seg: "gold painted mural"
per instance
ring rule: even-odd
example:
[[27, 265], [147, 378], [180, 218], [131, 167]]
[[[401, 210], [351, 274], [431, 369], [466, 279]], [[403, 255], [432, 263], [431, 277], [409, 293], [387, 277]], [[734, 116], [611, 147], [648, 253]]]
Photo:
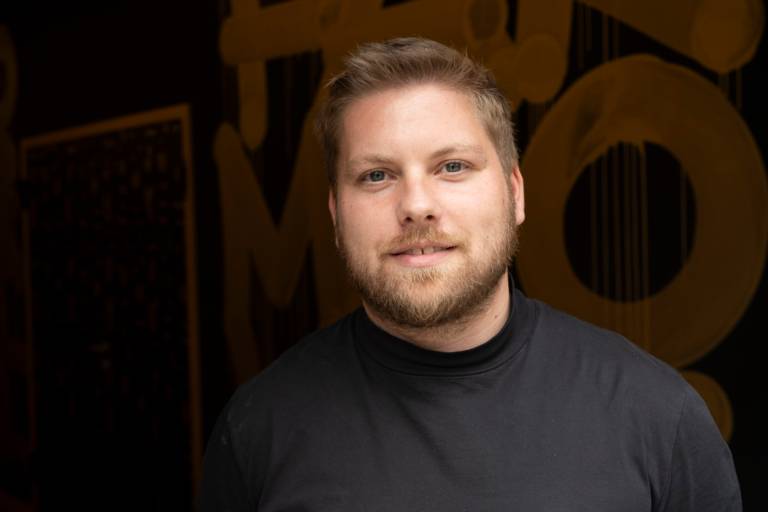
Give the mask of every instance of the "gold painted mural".
[[[327, 184], [321, 166], [322, 156], [310, 129], [315, 107], [307, 115], [281, 222], [274, 223], [247, 155], [262, 144], [267, 128], [266, 60], [311, 51], [323, 53], [323, 84], [338, 70], [340, 59], [359, 42], [409, 35], [429, 37], [467, 50], [490, 66], [515, 109], [526, 103], [538, 117], [522, 162], [528, 212], [517, 270], [526, 292], [587, 320], [618, 331], [679, 369], [706, 399], [724, 435], [729, 437], [733, 422], [729, 399], [716, 381], [703, 374], [683, 371], [722, 341], [748, 306], [760, 278], [765, 252], [768, 221], [765, 169], [751, 132], [722, 91], [694, 70], [645, 54], [617, 58], [618, 52], [605, 51], [603, 64], [587, 72], [563, 92], [573, 43], [581, 60], [584, 41], [570, 33], [587, 8], [602, 14], [604, 39], [612, 23], [621, 22], [723, 77], [751, 61], [763, 31], [764, 9], [760, 0], [682, 0], [678, 2], [614, 0], [520, 0], [515, 3], [515, 41], [506, 32], [510, 6], [504, 0], [415, 0], [383, 8], [380, 0], [296, 0], [261, 8], [256, 0], [231, 0], [231, 15], [221, 26], [220, 50], [223, 61], [237, 70], [240, 103], [238, 124], [223, 123], [216, 134], [215, 155], [221, 186], [225, 256], [225, 326], [231, 360], [239, 381], [261, 369], [250, 319], [250, 272], [256, 272], [268, 299], [278, 307], [290, 303], [308, 249], [312, 250], [320, 323], [327, 324], [358, 304], [335, 253], [325, 201]], [[692, 248], [675, 278], [659, 292], [621, 301], [606, 299], [576, 278], [565, 248], [563, 229], [565, 202], [582, 170], [619, 143], [634, 148], [637, 156], [623, 168], [637, 176], [642, 187], [645, 146], [655, 143], [679, 160], [696, 194], [697, 230]], [[634, 232], [641, 243], [622, 254], [648, 249], [643, 217], [654, 202], [648, 197], [619, 229]], [[642, 258], [627, 265], [632, 275], [617, 275], [615, 281], [643, 286]], [[616, 38], [602, 42], [605, 50], [619, 43]], [[324, 94], [318, 90], [315, 106]]]
[[[526, 171], [528, 223], [518, 266], [525, 289], [531, 294], [590, 321], [622, 333], [658, 357], [680, 369], [692, 363], [714, 348], [739, 320], [750, 301], [760, 279], [768, 229], [765, 171], [755, 141], [736, 110], [729, 104], [716, 86], [680, 66], [674, 66], [647, 55], [614, 60], [586, 75], [562, 96], [539, 126], [524, 156], [523, 167]], [[563, 236], [565, 198], [581, 170], [619, 141], [635, 145], [641, 150], [648, 141], [662, 146], [676, 156], [685, 169], [699, 201], [696, 240], [687, 259], [674, 280], [656, 294], [634, 301], [618, 302], [596, 294], [578, 279], [567, 259]], [[647, 269], [638, 268], [640, 282], [648, 279]], [[714, 387], [696, 388], [704, 394]], [[652, 198], [648, 198], [648, 208], [654, 207]], [[646, 233], [643, 238], [646, 249], [649, 241]], [[707, 397], [711, 405], [715, 397]]]

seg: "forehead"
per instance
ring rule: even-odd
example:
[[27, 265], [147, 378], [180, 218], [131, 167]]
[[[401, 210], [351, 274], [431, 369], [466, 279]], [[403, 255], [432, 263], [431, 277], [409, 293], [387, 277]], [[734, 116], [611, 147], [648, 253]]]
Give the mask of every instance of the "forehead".
[[490, 145], [489, 140], [474, 103], [468, 94], [442, 85], [429, 83], [411, 85], [383, 90], [368, 94], [353, 101], [344, 111], [341, 119], [340, 154], [347, 157], [362, 150], [380, 152], [385, 150], [392, 151], [420, 145], [425, 147], [444, 146], [449, 144], [466, 145]]

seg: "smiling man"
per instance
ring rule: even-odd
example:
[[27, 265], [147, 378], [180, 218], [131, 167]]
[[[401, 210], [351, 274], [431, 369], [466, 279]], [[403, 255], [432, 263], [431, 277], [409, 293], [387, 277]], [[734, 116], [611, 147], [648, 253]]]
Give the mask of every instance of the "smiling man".
[[203, 511], [730, 511], [741, 510], [739, 488], [730, 453], [700, 396], [673, 370], [618, 335], [589, 325], [523, 295], [514, 285], [508, 270], [517, 246], [517, 228], [524, 219], [524, 195], [509, 107], [487, 70], [455, 50], [429, 40], [409, 38], [364, 45], [346, 61], [346, 69], [329, 83], [329, 96], [317, 123], [330, 181], [329, 206], [339, 251], [364, 306], [332, 326], [308, 336], [238, 391], [222, 413], [207, 447], [201, 497]]
[[516, 244], [516, 225], [523, 220], [523, 182], [517, 165], [505, 170], [469, 96], [449, 86], [433, 83], [412, 83], [369, 94], [349, 105], [340, 124], [339, 156], [333, 190], [329, 193], [329, 208], [336, 228], [337, 244], [370, 319], [386, 331], [425, 348], [450, 352], [469, 349], [481, 344], [500, 331], [508, 316], [509, 296], [507, 272]]

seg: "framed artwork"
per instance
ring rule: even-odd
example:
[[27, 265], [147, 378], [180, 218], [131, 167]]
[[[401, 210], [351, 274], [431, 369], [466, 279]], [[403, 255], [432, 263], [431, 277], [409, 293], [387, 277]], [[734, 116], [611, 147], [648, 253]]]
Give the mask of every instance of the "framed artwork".
[[49, 502], [75, 506], [114, 503], [116, 495], [123, 502], [116, 508], [175, 509], [186, 500], [191, 504], [200, 469], [203, 442], [201, 433], [194, 221], [194, 181], [192, 168], [189, 107], [180, 105], [25, 139], [20, 148], [22, 182], [28, 195], [22, 219], [27, 303], [27, 333], [33, 347], [32, 440], [39, 476], [41, 509]]

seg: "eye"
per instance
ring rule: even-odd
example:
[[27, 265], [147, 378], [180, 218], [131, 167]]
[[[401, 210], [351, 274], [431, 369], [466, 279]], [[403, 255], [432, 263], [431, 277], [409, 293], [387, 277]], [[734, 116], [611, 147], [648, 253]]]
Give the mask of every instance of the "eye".
[[367, 173], [362, 177], [364, 181], [376, 183], [377, 182], [381, 182], [385, 180], [387, 176], [383, 170], [374, 170]]
[[464, 162], [460, 161], [450, 161], [443, 164], [443, 169], [448, 173], [454, 174], [466, 170], [467, 166]]

